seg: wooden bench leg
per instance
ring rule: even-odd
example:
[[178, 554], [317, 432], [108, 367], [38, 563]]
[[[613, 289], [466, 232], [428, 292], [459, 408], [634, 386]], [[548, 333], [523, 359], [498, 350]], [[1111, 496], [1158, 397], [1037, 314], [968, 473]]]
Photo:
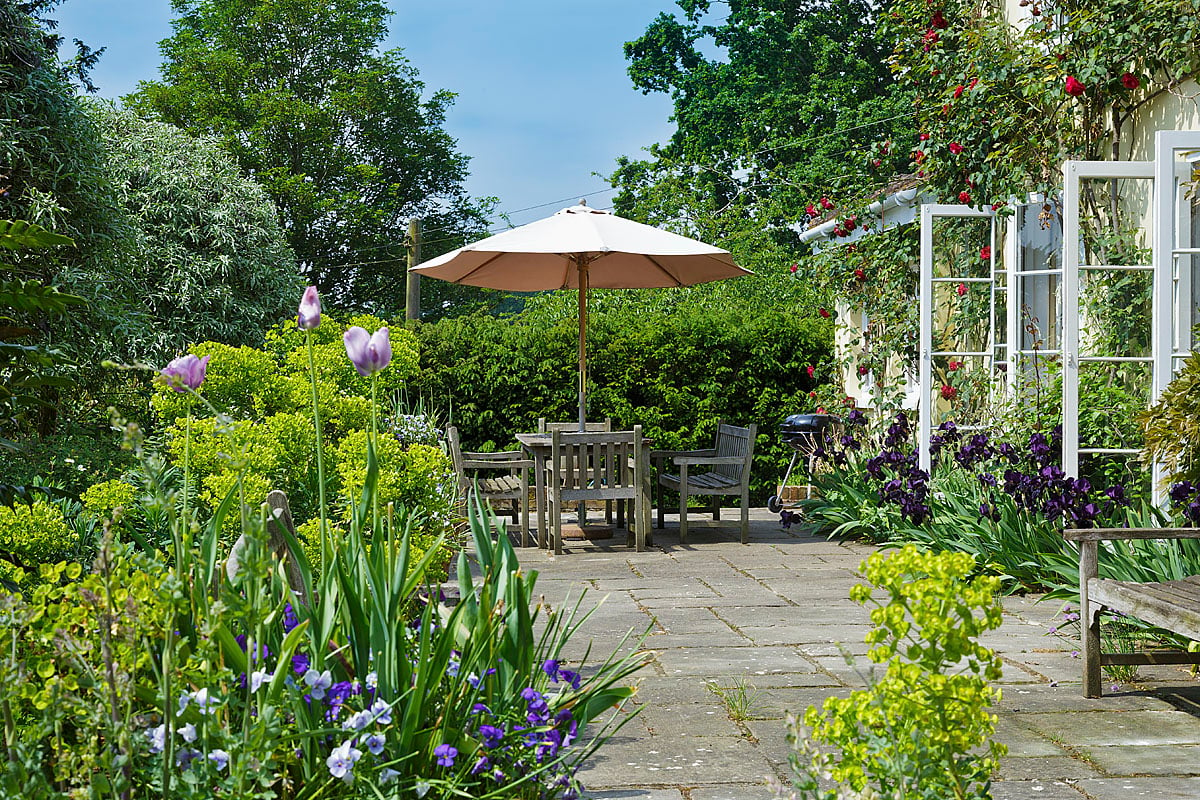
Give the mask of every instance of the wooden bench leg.
[[749, 514], [748, 489], [741, 495], [741, 544], [747, 544], [749, 537]]
[[1081, 632], [1084, 665], [1083, 676], [1084, 697], [1097, 698], [1102, 697], [1102, 687], [1100, 657], [1101, 648], [1100, 625], [1100, 607], [1089, 599], [1088, 581], [1096, 577], [1098, 572], [1098, 543], [1094, 541], [1080, 541], [1080, 598]]
[[687, 504], [688, 496], [687, 492], [688, 480], [688, 464], [683, 464], [680, 468], [680, 495], [679, 508], [680, 544], [686, 543], [688, 531], [687, 520]]
[[713, 495], [712, 500], [712, 517], [714, 521], [720, 521], [721, 517], [721, 506], [720, 495]]

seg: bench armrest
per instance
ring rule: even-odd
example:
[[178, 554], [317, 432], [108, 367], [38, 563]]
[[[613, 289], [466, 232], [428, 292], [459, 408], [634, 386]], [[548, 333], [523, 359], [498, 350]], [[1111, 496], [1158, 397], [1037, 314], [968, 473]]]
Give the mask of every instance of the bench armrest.
[[724, 464], [739, 465], [744, 464], [747, 460], [745, 456], [697, 457], [694, 456], [682, 456], [673, 458], [675, 465], [726, 465]]
[[475, 460], [518, 460], [526, 458], [523, 450], [510, 450], [512, 451], [490, 452], [462, 452], [464, 459]]
[[665, 460], [671, 458], [695, 456], [693, 457], [710, 457], [715, 456], [716, 450], [712, 448], [707, 449], [693, 450], [651, 450], [649, 454], [650, 458], [654, 460]]
[[532, 469], [534, 466], [534, 461], [525, 459], [506, 459], [502, 460], [480, 459], [470, 459], [464, 458], [462, 466], [464, 470], [493, 469]]
[[1066, 529], [1063, 533], [1065, 540], [1079, 542], [1092, 542], [1108, 540], [1151, 539], [1189, 539], [1200, 538], [1200, 528], [1093, 528], [1091, 529]]

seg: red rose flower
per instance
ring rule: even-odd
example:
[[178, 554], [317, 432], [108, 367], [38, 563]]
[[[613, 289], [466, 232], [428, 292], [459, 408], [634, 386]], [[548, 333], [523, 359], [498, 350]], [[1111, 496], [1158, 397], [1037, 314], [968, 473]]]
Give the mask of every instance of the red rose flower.
[[[857, 245], [852, 243], [846, 246], [846, 252], [850, 253], [857, 252]], [[864, 231], [868, 229], [864, 227]]]
[[968, 90], [973, 90], [979, 82], [979, 78], [973, 78], [970, 82], [967, 87]]
[[857, 373], [860, 377], [865, 376], [869, 373], [869, 368], [865, 365], [860, 365], [857, 369]]
[[811, 399], [815, 399], [817, 395], [815, 391], [810, 391], [809, 394], [809, 398]]
[[948, 364], [949, 371], [957, 371], [963, 364], [963, 362], [954, 361], [950, 361]]
[[798, 265], [794, 263], [790, 267], [790, 272], [795, 274], [798, 270]]
[[951, 142], [948, 147], [951, 153], [955, 155], [962, 153], [964, 149], [962, 145], [957, 142]]
[[818, 311], [819, 315], [823, 318], [830, 318], [831, 315], [829, 311], [822, 306]]
[[852, 216], [847, 217], [844, 223], [845, 230], [848, 232], [853, 231], [857, 226], [857, 220], [855, 215], [850, 215]]
[[806, 369], [808, 377], [813, 378], [815, 371], [815, 367], [812, 365], [807, 365]]
[[948, 27], [948, 23], [944, 17], [942, 11], [939, 10], [934, 12], [930, 23], [932, 28], [940, 29], [944, 29]]
[[1069, 95], [1075, 97], [1081, 96], [1085, 93], [1086, 89], [1085, 85], [1080, 82], [1073, 76], [1067, 76], [1065, 83], [1065, 92]]
[[881, 165], [881, 160], [877, 158], [873, 159], [871, 163], [873, 168], [874, 168], [878, 169]]
[[853, 273], [856, 279], [860, 281], [866, 281], [866, 276], [864, 270], [860, 268], [856, 268]]
[[812, 204], [808, 204], [805, 208], [805, 213], [811, 217], [816, 217], [817, 213], [815, 208]]
[[960, 283], [957, 287], [956, 291], [959, 297], [964, 296], [968, 291], [967, 287], [965, 283]]
[[995, 211], [1005, 206], [1007, 202], [1003, 201], [999, 201], [992, 204], [991, 210]]
[[986, 261], [991, 259], [992, 252], [990, 246], [984, 246], [980, 252], [980, 259]]
[[941, 70], [939, 69], [935, 69], [931, 71], [931, 75], [935, 77], [940, 76], [941, 74]]
[[826, 413], [824, 408], [822, 407], [818, 407], [816, 413], [819, 414], [824, 414]]
[[955, 87], [953, 94], [953, 98], [957, 99], [961, 98], [965, 88], [963, 85], [960, 84]]
[[929, 139], [930, 137], [928, 133], [922, 133], [918, 136], [919, 141], [925, 141]]
[[1121, 76], [1121, 83], [1126, 89], [1133, 90], [1139, 88], [1140, 84], [1139, 78], [1131, 73], [1127, 72]]
[[930, 29], [923, 35], [924, 49], [926, 51], [930, 50], [932, 46], [938, 42], [940, 37], [936, 30]]
[[971, 199], [969, 194], [966, 190], [959, 193], [958, 198], [959, 202], [963, 204], [969, 204]]
[[924, 160], [926, 153], [921, 150], [915, 151], [914, 160], [918, 165]]
[[940, 390], [942, 398], [949, 400], [954, 398], [957, 394], [957, 390], [955, 387], [948, 385], [943, 385]]
[[820, 204], [823, 209], [827, 210], [831, 210], [836, 206], [826, 197], [822, 197], [820, 200]]

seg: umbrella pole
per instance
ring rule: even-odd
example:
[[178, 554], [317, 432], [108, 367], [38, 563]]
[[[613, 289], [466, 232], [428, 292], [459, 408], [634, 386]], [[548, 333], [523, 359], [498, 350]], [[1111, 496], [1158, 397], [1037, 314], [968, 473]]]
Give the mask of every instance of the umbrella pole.
[[579, 384], [578, 415], [579, 429], [582, 433], [585, 429], [586, 415], [586, 383], [587, 379], [586, 366], [587, 297], [588, 289], [588, 262], [586, 256], [580, 255], [575, 257], [578, 274], [578, 295], [579, 341], [578, 345], [579, 361]]

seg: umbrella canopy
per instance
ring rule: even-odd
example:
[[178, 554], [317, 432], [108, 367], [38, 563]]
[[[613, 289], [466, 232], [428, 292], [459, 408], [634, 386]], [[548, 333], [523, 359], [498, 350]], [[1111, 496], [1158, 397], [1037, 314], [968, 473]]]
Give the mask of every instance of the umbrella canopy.
[[579, 412], [581, 426], [585, 418], [587, 288], [655, 288], [688, 286], [751, 273], [735, 264], [729, 252], [695, 240], [591, 208], [581, 201], [579, 205], [558, 211], [551, 216], [490, 237], [445, 254], [414, 268], [415, 273], [456, 283], [512, 291], [579, 289]]

